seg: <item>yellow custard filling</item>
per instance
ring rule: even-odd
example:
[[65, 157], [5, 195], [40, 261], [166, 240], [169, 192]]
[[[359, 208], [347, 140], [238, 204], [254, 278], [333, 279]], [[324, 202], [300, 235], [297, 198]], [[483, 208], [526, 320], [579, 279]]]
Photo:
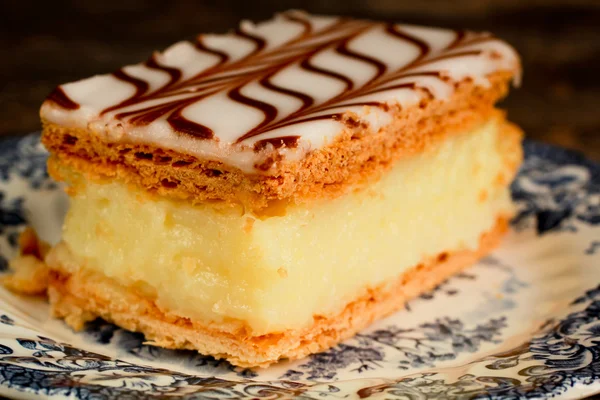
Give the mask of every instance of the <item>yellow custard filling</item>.
[[520, 151], [515, 134], [497, 117], [472, 131], [454, 135], [432, 146], [426, 151], [400, 161], [380, 180], [365, 190], [349, 193], [337, 199], [287, 208], [285, 215], [260, 218], [148, 195], [119, 182], [78, 184], [71, 195], [71, 206], [64, 225], [63, 244], [54, 249], [55, 264], [68, 271], [85, 268], [100, 272], [124, 285], [134, 287], [153, 297], [160, 308], [175, 314], [207, 322], [242, 321], [256, 335], [304, 327], [312, 323], [313, 315], [333, 315], [368, 288], [395, 278], [404, 271], [441, 252], [476, 247], [481, 234], [492, 228], [498, 216], [511, 214], [511, 204], [508, 185], [514, 171], [508, 160], [517, 158]]

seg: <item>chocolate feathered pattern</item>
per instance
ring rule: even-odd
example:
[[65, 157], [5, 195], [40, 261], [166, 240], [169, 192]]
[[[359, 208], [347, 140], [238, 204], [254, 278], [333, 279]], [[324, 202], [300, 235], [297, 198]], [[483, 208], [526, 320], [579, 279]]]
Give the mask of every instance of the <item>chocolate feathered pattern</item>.
[[[240, 27], [232, 35], [251, 43], [254, 50], [235, 61], [226, 52], [206, 46], [200, 34], [195, 44], [196, 50], [218, 58], [215, 64], [188, 79], [182, 79], [182, 70], [160, 64], [155, 55], [143, 64], [148, 68], [165, 72], [170, 79], [158, 89], [150, 90], [149, 83], [128, 73], [123, 69], [114, 72], [112, 76], [134, 86], [136, 90], [130, 97], [103, 110], [101, 114], [114, 112], [116, 118], [137, 126], [145, 126], [164, 116], [176, 133], [200, 139], [218, 139], [211, 128], [184, 117], [182, 113], [185, 108], [220, 92], [226, 92], [230, 100], [261, 111], [263, 115], [262, 122], [245, 132], [241, 132], [235, 143], [239, 143], [278, 128], [323, 119], [340, 119], [348, 107], [363, 106], [388, 107], [385, 102], [360, 100], [361, 97], [398, 89], [422, 90], [432, 97], [432, 93], [418, 83], [419, 78], [431, 77], [446, 81], [451, 81], [443, 69], [422, 69], [426, 65], [446, 59], [479, 56], [484, 52], [480, 49], [469, 49], [464, 47], [485, 42], [499, 41], [495, 37], [487, 33], [476, 34], [471, 32], [455, 31], [455, 39], [441, 50], [432, 51], [431, 45], [422, 37], [404, 32], [400, 25], [369, 21], [340, 18], [325, 28], [316, 30], [306, 14], [288, 11], [280, 16], [289, 22], [302, 25], [302, 32], [295, 37], [270, 49], [267, 40]], [[391, 70], [385, 61], [350, 49], [349, 44], [358, 37], [376, 29], [381, 29], [392, 38], [409, 43], [418, 49], [416, 56], [402, 67]], [[333, 97], [319, 102], [311, 95], [273, 83], [272, 79], [276, 74], [293, 65], [297, 65], [306, 72], [320, 75], [343, 83], [346, 88]], [[315, 65], [314, 58], [329, 49], [344, 57], [373, 66], [374, 74], [365, 82], [360, 84], [342, 72]], [[285, 114], [275, 105], [242, 94], [244, 86], [256, 81], [262, 88], [298, 99], [302, 104], [297, 110]], [[253, 144], [256, 151], [262, 150], [269, 143], [276, 147], [295, 147], [300, 136], [289, 135], [259, 140]], [[60, 87], [50, 95], [49, 100], [66, 109], [76, 109], [80, 106], [75, 102]], [[158, 104], [125, 111], [124, 108], [161, 99]], [[491, 53], [491, 57], [502, 55]]]

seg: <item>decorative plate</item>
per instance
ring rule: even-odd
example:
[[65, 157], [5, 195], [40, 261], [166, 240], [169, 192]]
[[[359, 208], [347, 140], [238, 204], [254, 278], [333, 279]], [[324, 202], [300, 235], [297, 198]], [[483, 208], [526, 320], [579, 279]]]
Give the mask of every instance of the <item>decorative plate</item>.
[[[145, 345], [142, 335], [123, 330], [101, 320], [90, 323], [82, 333], [74, 333], [60, 321], [51, 319], [44, 300], [20, 297], [0, 288], [0, 394], [15, 398], [138, 399], [171, 398], [217, 399], [246, 398], [330, 398], [419, 399], [581, 397], [600, 391], [600, 166], [585, 160], [579, 154], [532, 142], [525, 142], [526, 160], [513, 186], [513, 195], [520, 209], [501, 248], [469, 270], [448, 280], [431, 292], [411, 301], [404, 309], [328, 351], [294, 362], [283, 362], [267, 369], [247, 370], [189, 351], [172, 351]], [[36, 135], [0, 142], [0, 269], [7, 270], [7, 261], [15, 252], [18, 233], [29, 223], [44, 240], [56, 242], [67, 201], [58, 186], [45, 175], [45, 153]]]

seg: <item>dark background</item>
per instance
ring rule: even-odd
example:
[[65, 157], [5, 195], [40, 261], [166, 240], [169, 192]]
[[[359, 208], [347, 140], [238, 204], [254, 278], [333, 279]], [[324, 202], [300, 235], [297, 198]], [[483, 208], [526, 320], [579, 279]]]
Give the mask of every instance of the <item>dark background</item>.
[[159, 50], [176, 41], [191, 38], [198, 32], [223, 32], [235, 26], [241, 18], [259, 20], [269, 18], [275, 11], [297, 8], [316, 13], [339, 14], [447, 27], [492, 31], [514, 45], [522, 56], [524, 68], [523, 87], [513, 92], [503, 105], [509, 112], [510, 118], [522, 126], [529, 137], [581, 150], [591, 158], [600, 160], [600, 0], [547, 0], [541, 1], [503, 0], [317, 0], [295, 1], [290, 0], [255, 2], [238, 0], [206, 1], [132, 0], [107, 1], [57, 0], [42, 2], [6, 0], [1, 3], [0, 44], [0, 136], [25, 134], [39, 129], [38, 109], [45, 96], [58, 84], [100, 73], [110, 72], [125, 64], [143, 61], [154, 50]]

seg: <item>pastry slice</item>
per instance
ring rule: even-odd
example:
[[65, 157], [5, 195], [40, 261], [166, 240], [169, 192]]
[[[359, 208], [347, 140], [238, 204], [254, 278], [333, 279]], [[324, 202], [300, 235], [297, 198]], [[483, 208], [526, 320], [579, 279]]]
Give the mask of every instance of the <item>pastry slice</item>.
[[283, 358], [296, 359], [328, 348], [403, 306], [406, 301], [430, 289], [491, 251], [499, 242], [513, 213], [509, 187], [521, 160], [521, 132], [493, 107], [520, 73], [519, 57], [509, 45], [489, 34], [287, 12], [261, 24], [243, 22], [237, 30], [223, 35], [199, 35], [195, 42], [180, 42], [140, 64], [123, 67], [115, 72], [59, 86], [42, 105], [43, 142], [50, 152], [48, 167], [53, 178], [67, 183], [70, 205], [61, 240], [44, 259], [49, 268], [48, 291], [53, 313], [77, 329], [99, 316], [129, 330], [142, 332], [150, 343], [167, 348], [191, 349], [244, 366], [266, 366]]

